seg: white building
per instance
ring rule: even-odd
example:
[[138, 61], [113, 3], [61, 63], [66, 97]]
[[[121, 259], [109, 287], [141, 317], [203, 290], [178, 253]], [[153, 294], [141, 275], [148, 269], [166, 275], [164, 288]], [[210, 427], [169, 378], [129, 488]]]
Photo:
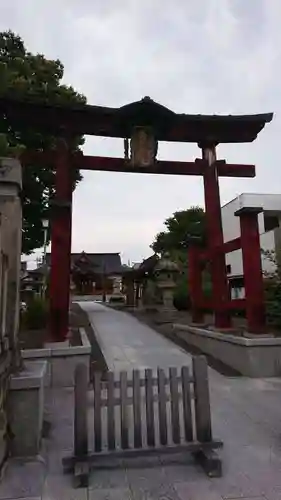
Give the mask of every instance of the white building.
[[[275, 251], [277, 256], [281, 249], [281, 194], [242, 194], [237, 197], [222, 207], [222, 221], [224, 240], [226, 242], [240, 236], [240, 218], [235, 216], [235, 212], [244, 207], [260, 207], [264, 210], [258, 216], [261, 248], [264, 250]], [[243, 270], [242, 253], [241, 249], [234, 252], [226, 254], [226, 262], [228, 278], [232, 288], [232, 294], [233, 298], [238, 298], [243, 297], [244, 293], [243, 280]], [[274, 264], [262, 256], [262, 263], [263, 271], [268, 272], [274, 271]]]

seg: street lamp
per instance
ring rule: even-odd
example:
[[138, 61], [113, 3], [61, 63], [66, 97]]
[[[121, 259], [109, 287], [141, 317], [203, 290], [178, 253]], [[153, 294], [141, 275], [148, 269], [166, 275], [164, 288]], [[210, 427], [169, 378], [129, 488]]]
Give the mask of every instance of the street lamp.
[[46, 257], [47, 245], [47, 241], [49, 224], [49, 220], [43, 217], [42, 221], [42, 225], [44, 233], [43, 255], [43, 275], [42, 294], [42, 298], [45, 299], [46, 292], [47, 272]]

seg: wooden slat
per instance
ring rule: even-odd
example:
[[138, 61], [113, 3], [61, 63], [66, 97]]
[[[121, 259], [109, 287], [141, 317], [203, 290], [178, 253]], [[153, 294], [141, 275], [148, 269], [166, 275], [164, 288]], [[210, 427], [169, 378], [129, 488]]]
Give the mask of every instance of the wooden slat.
[[88, 451], [88, 437], [87, 414], [88, 409], [87, 392], [87, 387], [88, 383], [87, 378], [87, 366], [84, 364], [80, 364], [76, 367], [75, 372], [74, 397], [75, 398], [74, 409], [74, 453], [77, 458], [82, 457], [87, 455]]
[[[114, 406], [120, 406], [121, 402], [121, 401], [120, 397], [114, 397]], [[108, 402], [107, 398], [102, 398], [101, 401], [101, 405], [102, 407], [106, 407], [108, 406]], [[127, 406], [132, 406], [133, 404], [133, 397], [128, 397], [127, 400]], [[153, 395], [153, 402], [159, 403], [158, 402], [158, 393], [154, 394]], [[171, 398], [170, 394], [166, 394], [165, 398], [167, 402], [171, 400]], [[179, 394], [179, 398], [181, 398], [182, 397], [181, 392]]]
[[[102, 389], [106, 389], [107, 387], [107, 381], [105, 380], [104, 379], [101, 383]], [[152, 382], [153, 382], [153, 386], [157, 386], [158, 385], [158, 381], [157, 377], [153, 377]], [[128, 388], [132, 388], [133, 386], [133, 381], [131, 380], [127, 380], [127, 386]], [[120, 388], [120, 382], [119, 380], [115, 380], [114, 383], [114, 387], [116, 388]], [[143, 387], [145, 386], [145, 381], [142, 377], [140, 380], [140, 386]], [[165, 376], [165, 385], [168, 385], [169, 383], [169, 378]], [[192, 383], [193, 381], [193, 377], [190, 376], [189, 379], [189, 383]], [[178, 384], [179, 383], [181, 383], [181, 377], [177, 377]]]
[[155, 438], [154, 415], [153, 392], [153, 383], [152, 385], [153, 374], [151, 369], [145, 369], [145, 389], [146, 411], [146, 415], [147, 437], [147, 442], [148, 446], [155, 446]]
[[196, 429], [197, 437], [198, 441], [203, 442], [207, 442], [212, 440], [211, 420], [210, 405], [209, 391], [208, 380], [208, 368], [206, 358], [203, 356], [193, 357], [193, 368], [194, 382], [195, 404], [195, 411]]
[[158, 373], [158, 406], [159, 432], [159, 436], [161, 445], [167, 445], [167, 416], [166, 401], [165, 378], [165, 374], [163, 369], [158, 368], [157, 375]]
[[182, 388], [182, 392], [183, 414], [184, 423], [185, 439], [187, 441], [192, 441], [193, 439], [192, 421], [191, 404], [191, 398], [189, 378], [189, 368], [186, 366], [181, 367]]
[[96, 372], [94, 378], [94, 438], [95, 450], [96, 452], [100, 452], [102, 447], [102, 438], [101, 415], [101, 386], [100, 382], [101, 378], [101, 372]]
[[172, 368], [169, 369], [170, 384], [171, 402], [171, 409], [172, 437], [175, 444], [180, 444], [180, 431], [179, 408], [179, 398], [177, 378], [177, 368]]
[[142, 439], [141, 416], [141, 393], [140, 378], [140, 374], [139, 370], [133, 370], [133, 408], [134, 430], [134, 448], [142, 448]]
[[120, 408], [120, 414], [121, 436], [121, 446], [123, 450], [129, 448], [128, 424], [128, 417], [127, 394], [127, 372], [123, 371], [120, 374], [120, 397], [121, 401]]
[[108, 445], [108, 449], [110, 450], [114, 450], [115, 448], [115, 416], [114, 411], [115, 413], [114, 400], [114, 373], [110, 371], [110, 372], [107, 373], [107, 382], [108, 380], [107, 389], [107, 400], [108, 404], [107, 415], [107, 429]]
[[[138, 457], [149, 456], [154, 456], [160, 454], [167, 455], [171, 455], [185, 452], [189, 452], [193, 453], [197, 451], [204, 450], [219, 449], [223, 447], [223, 443], [218, 440], [214, 440], [216, 441], [203, 443], [196, 441], [184, 444], [162, 447], [164, 446], [137, 449], [117, 450], [112, 452], [104, 451], [98, 454], [89, 454], [87, 458], [91, 462], [95, 464], [102, 463], [103, 460], [108, 461], [109, 457], [116, 458]], [[75, 457], [69, 457], [69, 456], [62, 459], [64, 470], [69, 470], [77, 461]]]

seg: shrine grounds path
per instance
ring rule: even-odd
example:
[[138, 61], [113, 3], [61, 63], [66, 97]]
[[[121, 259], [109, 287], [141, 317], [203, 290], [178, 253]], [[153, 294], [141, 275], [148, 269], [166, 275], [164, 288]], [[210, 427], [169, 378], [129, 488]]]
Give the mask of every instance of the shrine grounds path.
[[[153, 459], [137, 459], [133, 465], [110, 469], [92, 471], [89, 488], [73, 490], [71, 476], [63, 475], [61, 458], [72, 453], [73, 441], [73, 388], [46, 389], [45, 419], [50, 424], [43, 440], [42, 457], [23, 461], [10, 460], [0, 483], [0, 500], [217, 500], [281, 500], [281, 379], [249, 379], [245, 377], [226, 377], [209, 368], [209, 376], [214, 437], [224, 440], [224, 448], [220, 453], [223, 463], [223, 478], [209, 479], [188, 456], [181, 454], [172, 462], [160, 456]], [[190, 364], [191, 357], [175, 345], [128, 314], [110, 309], [96, 303], [87, 302], [80, 305], [86, 310], [95, 329], [109, 368], [129, 370], [133, 367], [150, 367]]]
[[96, 302], [83, 302], [79, 304], [88, 315], [109, 370], [119, 371], [123, 370], [130, 371], [135, 368], [156, 368], [159, 366], [163, 368], [167, 368], [171, 366], [191, 365], [191, 356], [183, 350], [168, 340], [148, 326], [140, 322], [134, 317], [127, 313], [115, 310]]

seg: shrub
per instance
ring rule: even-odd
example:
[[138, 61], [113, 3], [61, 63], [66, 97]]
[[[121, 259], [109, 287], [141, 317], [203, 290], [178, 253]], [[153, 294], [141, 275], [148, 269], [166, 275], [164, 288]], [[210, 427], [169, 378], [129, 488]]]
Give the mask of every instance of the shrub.
[[275, 251], [266, 251], [262, 250], [263, 258], [267, 260], [267, 262], [271, 264], [271, 272], [264, 272], [264, 281], [265, 297], [266, 309], [267, 323], [279, 329], [281, 328], [281, 272], [280, 255], [277, 255]]
[[265, 291], [266, 311], [267, 319], [268, 323], [276, 327], [281, 328], [281, 283], [277, 280], [271, 279], [265, 280]]
[[[177, 310], [184, 310], [188, 311], [191, 307], [191, 303], [190, 298], [188, 286], [188, 277], [184, 274], [180, 280], [176, 288], [174, 295], [174, 305]], [[206, 299], [210, 299], [212, 292], [212, 287], [211, 283], [210, 278], [207, 273], [203, 273], [203, 281], [202, 285], [203, 289], [203, 294]], [[202, 312], [208, 313], [212, 311], [211, 310], [207, 309]]]
[[191, 305], [190, 300], [188, 288], [188, 284], [185, 276], [183, 279], [181, 279], [176, 288], [174, 294], [174, 306], [177, 310], [181, 311], [182, 310], [189, 310]]
[[47, 326], [48, 312], [48, 305], [46, 301], [40, 298], [35, 298], [27, 304], [26, 312], [25, 310], [22, 314], [22, 326], [26, 329], [30, 330], [41, 329], [45, 328]]

